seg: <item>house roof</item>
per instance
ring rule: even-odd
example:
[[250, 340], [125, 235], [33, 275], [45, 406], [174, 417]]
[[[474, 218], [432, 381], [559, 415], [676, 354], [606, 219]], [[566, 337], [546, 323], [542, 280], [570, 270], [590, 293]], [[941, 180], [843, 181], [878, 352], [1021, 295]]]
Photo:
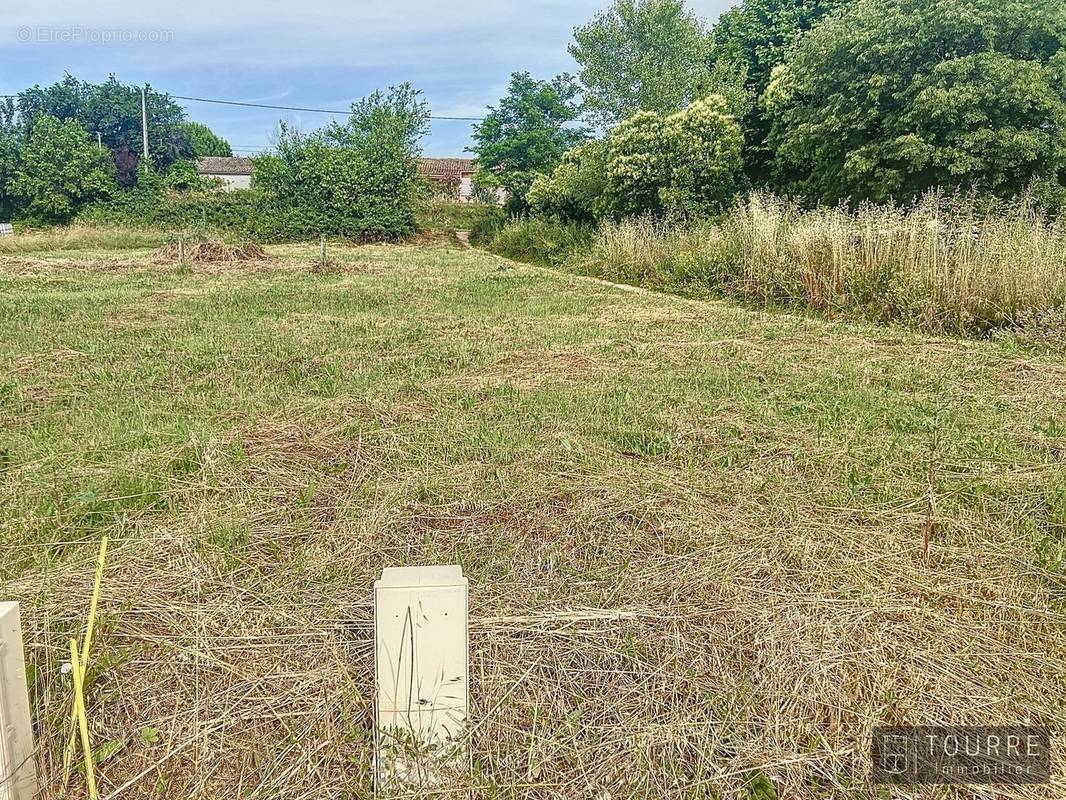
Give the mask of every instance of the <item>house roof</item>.
[[197, 159], [196, 165], [198, 174], [221, 175], [252, 175], [254, 171], [254, 164], [251, 158], [241, 157], [202, 157]]
[[418, 175], [431, 179], [457, 179], [462, 175], [474, 172], [476, 168], [476, 163], [474, 159], [466, 158], [419, 158]]
[[[476, 168], [476, 160], [468, 158], [419, 158], [418, 174], [431, 179], [457, 179], [462, 175], [474, 172]], [[252, 159], [244, 157], [202, 157], [197, 160], [197, 172], [202, 175], [251, 175], [255, 172]]]

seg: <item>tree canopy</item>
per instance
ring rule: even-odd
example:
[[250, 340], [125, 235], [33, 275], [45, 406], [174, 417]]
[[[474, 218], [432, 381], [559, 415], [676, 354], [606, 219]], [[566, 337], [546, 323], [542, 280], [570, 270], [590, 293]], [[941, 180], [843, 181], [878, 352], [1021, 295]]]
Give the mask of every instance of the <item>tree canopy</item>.
[[180, 122], [179, 129], [184, 135], [189, 144], [190, 155], [195, 158], [204, 157], [225, 157], [232, 156], [232, 150], [230, 145], [227, 141], [216, 134], [205, 124], [193, 121]]
[[70, 119], [63, 121], [42, 113], [35, 118], [19, 158], [10, 184], [11, 192], [20, 204], [24, 214], [48, 222], [60, 222], [68, 220], [80, 203], [108, 194], [114, 184], [112, 163], [106, 152], [101, 150], [77, 122]]
[[552, 170], [566, 151], [588, 137], [586, 129], [572, 124], [579, 114], [575, 100], [579, 90], [571, 75], [562, 75], [548, 81], [534, 79], [528, 72], [512, 74], [508, 93], [495, 108], [490, 108], [485, 119], [474, 126], [473, 137], [479, 172], [479, 181], [482, 185], [506, 189], [512, 210], [522, 210], [526, 204], [526, 195], [536, 175]]
[[767, 178], [771, 155], [766, 146], [770, 125], [760, 100], [768, 87], [773, 69], [782, 63], [795, 43], [834, 10], [854, 0], [745, 0], [722, 14], [711, 33], [711, 67], [717, 74], [730, 77], [745, 88], [750, 102], [742, 111], [745, 136], [745, 163], [749, 177], [761, 182]]
[[770, 82], [765, 100], [772, 127], [768, 143], [774, 152], [773, 174], [776, 187], [812, 201], [908, 200], [933, 187], [968, 189], [972, 187], [1006, 197], [1022, 192], [1034, 180], [1059, 191], [1066, 176], [1066, 83], [1062, 80], [1066, 63], [1066, 15], [1059, 0], [886, 0], [856, 3], [831, 16], [800, 40]]
[[584, 89], [584, 108], [598, 123], [613, 125], [640, 110], [668, 114], [682, 109], [706, 89], [709, 76], [707, 34], [700, 19], [687, 11], [682, 0], [616, 0], [611, 8], [599, 14], [589, 23], [576, 29], [569, 51], [580, 66], [578, 77]]
[[[142, 133], [140, 87], [123, 84], [113, 75], [104, 83], [96, 84], [81, 81], [68, 74], [60, 81], [48, 87], [32, 86], [18, 95], [18, 113], [27, 132], [39, 115], [48, 115], [60, 120], [74, 120], [93, 137], [99, 132], [103, 143], [112, 152], [119, 183], [129, 185], [135, 181], [142, 145]], [[149, 150], [156, 169], [163, 173], [177, 160], [194, 156], [189, 140], [182, 127], [186, 112], [167, 95], [149, 90], [146, 98], [149, 122]]]

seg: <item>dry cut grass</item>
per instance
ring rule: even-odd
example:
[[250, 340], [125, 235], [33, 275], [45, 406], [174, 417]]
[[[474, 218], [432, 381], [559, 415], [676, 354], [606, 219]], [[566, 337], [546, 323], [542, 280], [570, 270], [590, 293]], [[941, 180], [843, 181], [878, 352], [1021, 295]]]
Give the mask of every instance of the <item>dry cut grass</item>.
[[[449, 797], [802, 799], [883, 798], [868, 782], [870, 730], [878, 723], [1066, 724], [1061, 688], [1066, 684], [1066, 371], [1053, 357], [1008, 342], [946, 340], [616, 289], [447, 247], [336, 248], [337, 261], [378, 263], [374, 272], [311, 272], [316, 246], [287, 245], [265, 271], [152, 270], [118, 263], [99, 271], [42, 258], [35, 273], [1, 271], [0, 310], [9, 334], [0, 339], [0, 596], [23, 602], [44, 800], [83, 797], [83, 779], [60, 769], [71, 683], [61, 669], [68, 638], [83, 628], [100, 536], [112, 540], [87, 696], [103, 796], [117, 800], [371, 797], [372, 583], [385, 565], [461, 563], [471, 583], [472, 771]], [[1060, 767], [1050, 786], [953, 789], [958, 800], [1062, 798], [1066, 782]], [[937, 787], [914, 787], [907, 798], [944, 798]]]

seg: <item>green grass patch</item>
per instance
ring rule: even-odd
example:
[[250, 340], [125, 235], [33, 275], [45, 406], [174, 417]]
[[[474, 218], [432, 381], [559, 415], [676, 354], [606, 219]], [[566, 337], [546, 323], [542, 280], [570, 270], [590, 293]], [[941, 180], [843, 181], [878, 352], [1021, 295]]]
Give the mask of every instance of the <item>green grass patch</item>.
[[[105, 786], [120, 785], [166, 754], [166, 795], [224, 795], [236, 784], [265, 796], [302, 796], [321, 779], [354, 798], [370, 794], [371, 586], [384, 565], [461, 563], [471, 582], [471, 667], [475, 716], [473, 789], [508, 797], [535, 783], [567, 795], [660, 798], [697, 786], [701, 795], [865, 796], [865, 757], [854, 749], [874, 725], [945, 719], [990, 724], [1037, 718], [1062, 727], [1066, 656], [1062, 525], [1066, 524], [1066, 370], [1057, 358], [1004, 341], [957, 340], [618, 289], [458, 247], [330, 244], [333, 269], [316, 271], [317, 242], [270, 246], [271, 261], [172, 268], [120, 248], [97, 254], [83, 248], [0, 256], [0, 596], [23, 602], [39, 730], [47, 786], [57, 785], [70, 694], [57, 657], [84, 623], [99, 539], [111, 536], [89, 709], [95, 742], [126, 741], [99, 769]], [[156, 773], [125, 790], [132, 799], [158, 796]], [[177, 747], [213, 736], [226, 723], [210, 747]]]

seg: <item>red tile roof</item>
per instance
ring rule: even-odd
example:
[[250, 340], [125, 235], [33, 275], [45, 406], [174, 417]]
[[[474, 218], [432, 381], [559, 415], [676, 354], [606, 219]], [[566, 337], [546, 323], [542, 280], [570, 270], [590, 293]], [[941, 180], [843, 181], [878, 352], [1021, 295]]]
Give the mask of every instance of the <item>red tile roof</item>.
[[420, 158], [418, 172], [423, 177], [438, 180], [457, 180], [464, 174], [473, 173], [476, 169], [476, 163], [474, 159], [466, 158]]

